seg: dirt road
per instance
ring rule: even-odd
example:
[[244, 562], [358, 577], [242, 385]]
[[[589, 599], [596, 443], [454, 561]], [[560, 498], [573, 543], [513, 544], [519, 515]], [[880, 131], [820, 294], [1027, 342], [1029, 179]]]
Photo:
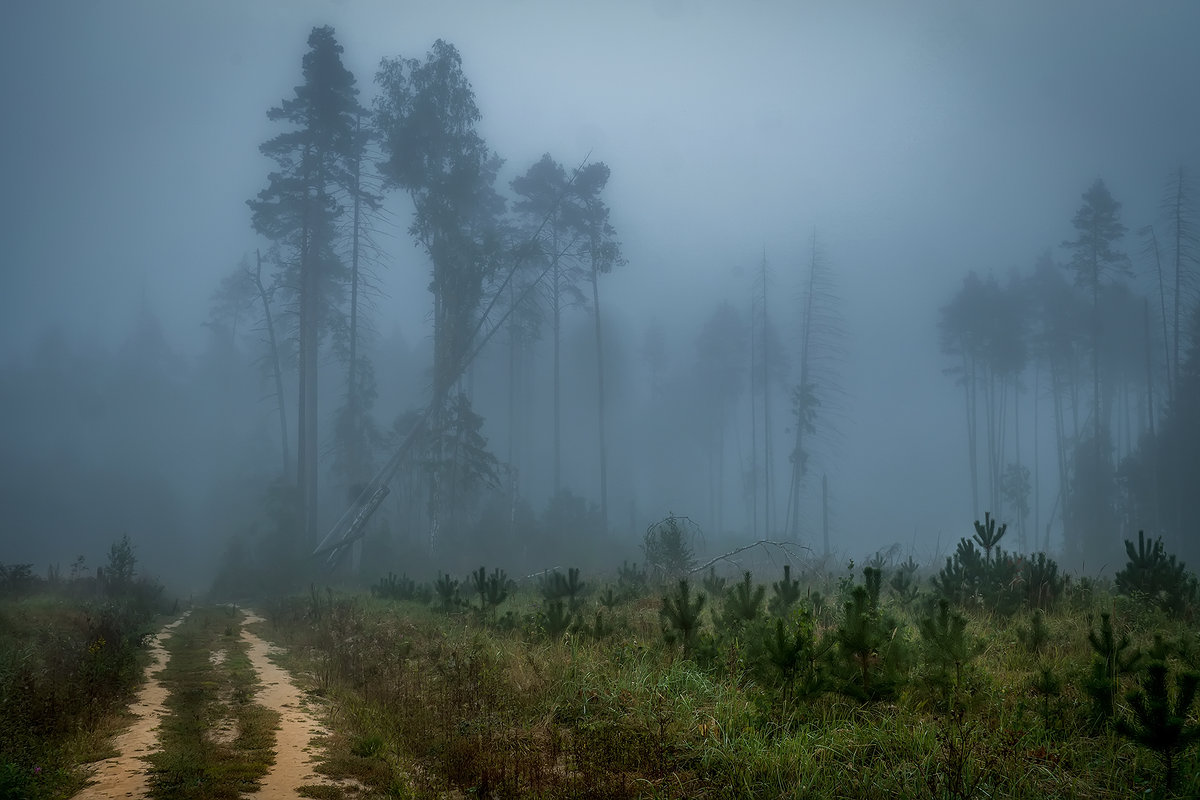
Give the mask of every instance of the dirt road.
[[[280, 724], [275, 733], [275, 761], [258, 791], [245, 797], [266, 800], [289, 800], [300, 797], [297, 791], [303, 785], [340, 785], [315, 772], [316, 759], [310, 740], [327, 732], [303, 703], [303, 696], [287, 672], [271, 661], [272, 646], [245, 627], [264, 621], [252, 612], [247, 612], [240, 632], [260, 685], [254, 701], [279, 713]], [[167, 690], [155, 677], [169, 658], [163, 644], [187, 615], [165, 626], [151, 643], [152, 663], [147, 667], [145, 684], [130, 707], [136, 718], [129, 728], [114, 739], [114, 746], [119, 755], [96, 763], [93, 783], [75, 796], [74, 800], [134, 800], [148, 797], [147, 763], [145, 758], [158, 748], [158, 728], [166, 709]]]
[[316, 784], [335, 785], [314, 771], [315, 763], [310, 742], [314, 737], [328, 732], [303, 705], [303, 697], [287, 672], [270, 661], [271, 646], [244, 626], [264, 621], [250, 611], [243, 622], [242, 637], [249, 645], [249, 656], [259, 677], [261, 687], [256, 697], [256, 702], [280, 714], [280, 727], [276, 733], [275, 763], [263, 781], [262, 788], [252, 796], [264, 800], [287, 800], [298, 797], [296, 790], [299, 786]]

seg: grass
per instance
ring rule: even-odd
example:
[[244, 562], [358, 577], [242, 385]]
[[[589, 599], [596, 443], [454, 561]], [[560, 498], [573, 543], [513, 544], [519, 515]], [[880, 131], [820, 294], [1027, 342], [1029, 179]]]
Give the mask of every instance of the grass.
[[148, 659], [144, 637], [151, 630], [155, 604], [145, 595], [104, 594], [82, 581], [49, 583], [34, 579], [20, 591], [0, 592], [0, 798], [32, 799], [69, 797], [86, 784], [88, 763], [113, 755], [110, 739], [128, 722], [122, 708], [132, 697]]
[[[160, 729], [160, 751], [150, 756], [150, 792], [154, 798], [194, 798], [198, 800], [234, 800], [255, 789], [274, 761], [275, 732], [279, 715], [253, 702], [257, 680], [240, 637], [239, 614], [233, 607], [197, 608], [174, 632], [167, 643], [170, 659], [158, 677], [168, 691], [167, 712]], [[224, 658], [213, 659], [215, 652], [225, 652]]]
[[[1052, 635], [1039, 655], [1020, 644], [1017, 629], [1028, 624], [1027, 611], [1008, 617], [975, 606], [962, 609], [978, 649], [953, 710], [945, 710], [917, 678], [923, 667], [915, 656], [894, 699], [867, 703], [836, 692], [837, 667], [830, 662], [826, 691], [779, 706], [777, 688], [760, 683], [748, 660], [746, 642], [722, 633], [708, 610], [693, 659], [662, 640], [656, 592], [606, 611], [614, 633], [599, 640], [578, 630], [552, 640], [536, 627], [541, 599], [530, 586], [508, 599], [496, 618], [519, 621], [500, 626], [478, 610], [440, 613], [415, 602], [391, 602], [359, 595], [325, 595], [317, 607], [304, 598], [278, 602], [268, 614], [274, 638], [289, 646], [288, 665], [337, 709], [324, 773], [358, 780], [377, 796], [440, 797], [449, 792], [500, 797], [840, 797], [844, 798], [973, 797], [1043, 798], [1165, 796], [1154, 756], [1108, 729], [1089, 729], [1090, 702], [1081, 685], [1089, 669], [1088, 616], [1108, 609], [1144, 648], [1156, 634], [1200, 643], [1195, 626], [1098, 590], [1085, 608], [1064, 603], [1045, 617]], [[905, 613], [885, 593], [884, 610], [901, 621], [893, 636], [916, 655], [921, 602]], [[1200, 795], [1200, 765], [1194, 748], [1181, 765], [1177, 796]], [[1049, 667], [1062, 679], [1062, 694], [1046, 699], [1031, 688], [1042, 667]], [[841, 603], [830, 597], [834, 613], [815, 628], [818, 640], [829, 636], [840, 621]]]

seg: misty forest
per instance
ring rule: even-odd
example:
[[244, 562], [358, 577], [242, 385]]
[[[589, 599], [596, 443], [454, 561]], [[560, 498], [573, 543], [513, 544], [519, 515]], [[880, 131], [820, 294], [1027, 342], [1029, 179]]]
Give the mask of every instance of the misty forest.
[[1185, 499], [1200, 483], [1200, 151], [1194, 5], [868, 3], [418, 4], [361, 2], [54, 3], [14, 6], [0, 42], [7, 113], [0, 328], [0, 798], [495, 797], [1100, 798], [1200, 796], [1200, 530]]

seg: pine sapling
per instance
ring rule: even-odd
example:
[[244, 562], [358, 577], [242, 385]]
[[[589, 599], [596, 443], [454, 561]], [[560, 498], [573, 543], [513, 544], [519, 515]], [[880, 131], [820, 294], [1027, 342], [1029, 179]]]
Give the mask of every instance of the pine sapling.
[[1176, 676], [1176, 691], [1173, 699], [1168, 687], [1168, 667], [1165, 661], [1152, 661], [1147, 666], [1139, 689], [1130, 692], [1127, 696], [1133, 714], [1132, 718], [1117, 719], [1117, 731], [1135, 742], [1155, 751], [1164, 765], [1166, 791], [1170, 792], [1174, 784], [1176, 766], [1180, 757], [1192, 744], [1200, 739], [1200, 723], [1188, 722], [1200, 679], [1200, 674], [1189, 671]]
[[434, 589], [443, 611], [450, 611], [458, 602], [458, 592], [459, 582], [448, 574], [440, 574], [434, 585]]
[[941, 693], [943, 705], [947, 710], [957, 707], [963, 686], [963, 670], [974, 658], [979, 649], [966, 632], [967, 619], [960, 614], [951, 611], [949, 600], [939, 597], [937, 612], [921, 620], [919, 626], [928, 682], [933, 688]]
[[725, 596], [721, 621], [724, 627], [736, 633], [741, 631], [747, 623], [751, 622], [758, 617], [765, 595], [765, 587], [753, 585], [752, 574], [748, 571], [744, 573], [743, 580], [731, 588]]
[[772, 583], [772, 596], [767, 607], [770, 613], [779, 617], [787, 616], [796, 603], [801, 599], [799, 580], [791, 578], [791, 565], [785, 564], [783, 568], [784, 573], [781, 581]]
[[723, 576], [716, 575], [715, 567], [710, 566], [707, 574], [703, 580], [703, 587], [707, 593], [713, 596], [720, 596], [726, 591], [727, 579]]
[[663, 597], [660, 612], [663, 635], [668, 644], [679, 643], [685, 655], [689, 654], [695, 645], [702, 622], [701, 615], [706, 599], [702, 593], [692, 597], [687, 579], [679, 579], [676, 591]]
[[977, 519], [974, 523], [975, 530], [974, 539], [984, 550], [985, 563], [990, 563], [992, 551], [1003, 537], [1007, 529], [1006, 523], [997, 528], [995, 519], [990, 516], [990, 512], [985, 512], [985, 520], [982, 524]]
[[611, 585], [606, 586], [605, 592], [600, 595], [598, 599], [601, 606], [610, 611], [614, 610], [623, 600], [622, 596], [616, 593]]
[[1051, 705], [1054, 699], [1061, 695], [1062, 683], [1051, 667], [1042, 667], [1031, 683], [1031, 688], [1041, 701], [1040, 709], [1044, 724], [1049, 731], [1057, 728]]
[[1101, 613], [1101, 622], [1098, 630], [1089, 630], [1088, 638], [1094, 652], [1091, 672], [1083, 686], [1093, 702], [1093, 722], [1102, 726], [1114, 717], [1121, 676], [1132, 673], [1143, 656], [1137, 648], [1132, 648], [1128, 634], [1122, 633], [1118, 640], [1111, 622], [1111, 614]]
[[542, 629], [551, 640], [560, 640], [565, 633], [576, 623], [576, 617], [567, 607], [563, 600], [557, 599], [546, 603], [540, 619]]
[[1045, 644], [1049, 641], [1050, 635], [1049, 629], [1045, 622], [1043, 611], [1037, 607], [1033, 613], [1028, 627], [1018, 627], [1017, 632], [1018, 639], [1028, 652], [1038, 656]]

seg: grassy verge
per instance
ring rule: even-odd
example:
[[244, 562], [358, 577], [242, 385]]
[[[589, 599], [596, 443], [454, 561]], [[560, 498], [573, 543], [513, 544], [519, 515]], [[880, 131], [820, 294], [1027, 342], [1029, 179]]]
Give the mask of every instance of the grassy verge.
[[171, 658], [159, 678], [169, 693], [167, 701], [168, 714], [161, 727], [159, 752], [151, 756], [150, 787], [152, 797], [206, 800], [232, 800], [255, 790], [273, 762], [274, 732], [279, 720], [275, 713], [253, 702], [256, 678], [240, 638], [239, 613], [231, 607], [198, 608], [174, 632], [166, 645]]
[[55, 589], [43, 588], [0, 599], [0, 798], [32, 799], [69, 797], [83, 787], [87, 774], [81, 765], [112, 755], [110, 739], [127, 720], [122, 710], [132, 697], [148, 659], [144, 641], [153, 628], [154, 603], [141, 597], [108, 596], [70, 584]]
[[[926, 601], [901, 605], [885, 598], [879, 617], [893, 620], [890, 646], [904, 653], [890, 694], [872, 699], [860, 697], [835, 643], [845, 610], [833, 605], [817, 617], [800, 610], [789, 619], [814, 619], [813, 641], [830, 646], [818, 665], [820, 689], [805, 689], [794, 675], [786, 693], [753, 656], [771, 625], [769, 614], [733, 633], [713, 610], [704, 613], [699, 637], [690, 658], [663, 639], [658, 593], [602, 609], [607, 622], [550, 638], [539, 626], [536, 593], [515, 592], [499, 615], [462, 608], [443, 614], [421, 604], [342, 595], [279, 602], [269, 613], [270, 637], [289, 646], [289, 665], [310, 690], [328, 697], [335, 731], [323, 770], [336, 777], [353, 777], [381, 796], [438, 797], [450, 792], [500, 797], [651, 797], [1034, 798], [1195, 796], [1200, 787], [1200, 763], [1193, 747], [1180, 764], [1174, 795], [1164, 791], [1155, 754], [1091, 719], [1094, 708], [1087, 686], [1095, 657], [1088, 637], [1105, 610], [1144, 652], [1162, 640], [1176, 642], [1172, 663], [1180, 670], [1200, 656], [1196, 626], [1099, 591], [1086, 607], [1065, 604], [1045, 618], [1051, 636], [1035, 653], [1021, 637], [1032, 621], [1028, 611], [1007, 615], [965, 607], [967, 655], [950, 707], [920, 629], [937, 608]], [[1117, 714], [1129, 716], [1125, 695], [1139, 680], [1131, 673], [1117, 680]], [[1042, 669], [1051, 669], [1062, 685], [1051, 694], [1034, 688]], [[588, 607], [580, 616], [585, 622], [600, 609]]]

